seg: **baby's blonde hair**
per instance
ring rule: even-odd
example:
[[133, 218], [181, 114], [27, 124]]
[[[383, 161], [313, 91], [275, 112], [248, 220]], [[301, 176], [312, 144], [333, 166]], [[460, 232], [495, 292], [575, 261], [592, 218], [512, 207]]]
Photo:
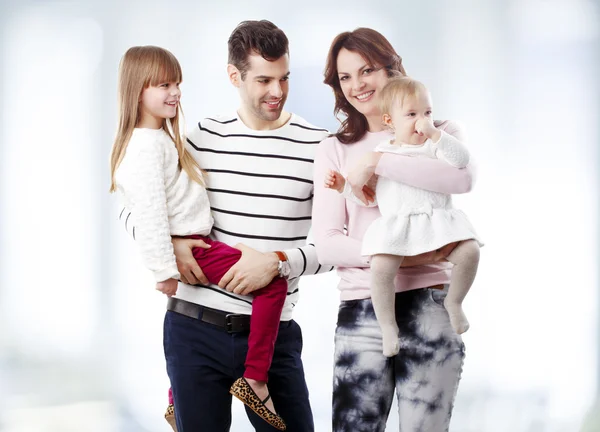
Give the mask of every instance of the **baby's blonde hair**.
[[[180, 83], [182, 79], [182, 72], [179, 62], [172, 53], [165, 49], [154, 46], [138, 46], [129, 48], [121, 60], [119, 68], [118, 91], [119, 123], [116, 137], [112, 148], [110, 164], [111, 172], [111, 183], [110, 192], [116, 191], [115, 173], [125, 155], [127, 146], [134, 130], [140, 120], [140, 98], [144, 89], [164, 83], [176, 82]], [[162, 127], [173, 140], [179, 156], [179, 164], [192, 180], [204, 185], [202, 172], [198, 164], [185, 148], [185, 142], [182, 131], [183, 123], [181, 107], [178, 103], [176, 116], [171, 119], [164, 119]]]
[[407, 97], [414, 97], [428, 91], [423, 83], [407, 76], [401, 76], [390, 78], [382, 90], [379, 100], [379, 107], [382, 114], [390, 114], [395, 104], [398, 103], [402, 106]]

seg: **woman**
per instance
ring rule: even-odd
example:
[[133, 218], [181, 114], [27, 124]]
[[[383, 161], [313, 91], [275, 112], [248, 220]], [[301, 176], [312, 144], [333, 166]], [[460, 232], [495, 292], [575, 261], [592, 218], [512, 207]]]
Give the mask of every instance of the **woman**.
[[[369, 293], [369, 258], [360, 255], [361, 242], [366, 229], [379, 215], [379, 209], [357, 206], [333, 190], [324, 188], [325, 176], [331, 169], [346, 174], [357, 166], [364, 167], [359, 174], [348, 178], [358, 196], [370, 177], [375, 174], [428, 190], [452, 194], [468, 192], [471, 187], [472, 177], [470, 169], [458, 169], [438, 160], [372, 152], [373, 148], [391, 134], [384, 128], [378, 102], [379, 93], [390, 77], [405, 73], [401, 59], [384, 36], [372, 29], [360, 28], [354, 31], [342, 33], [334, 39], [328, 55], [324, 82], [333, 88], [335, 99], [335, 114], [341, 113], [346, 117], [337, 133], [320, 144], [315, 163], [315, 193], [313, 211], [313, 226], [318, 257], [321, 264], [337, 266], [340, 277], [341, 300], [335, 339], [333, 406], [333, 431], [384, 431], [395, 389], [398, 395], [401, 432], [438, 432], [447, 431], [464, 358], [464, 347], [461, 337], [454, 332], [443, 304], [445, 293], [442, 289], [449, 281], [448, 264], [435, 262], [450, 253], [452, 244], [439, 251], [405, 260], [396, 280], [396, 318], [400, 332], [400, 351], [396, 357], [386, 358], [382, 353], [381, 331], [376, 319]], [[460, 139], [458, 127], [449, 121], [435, 125]]]

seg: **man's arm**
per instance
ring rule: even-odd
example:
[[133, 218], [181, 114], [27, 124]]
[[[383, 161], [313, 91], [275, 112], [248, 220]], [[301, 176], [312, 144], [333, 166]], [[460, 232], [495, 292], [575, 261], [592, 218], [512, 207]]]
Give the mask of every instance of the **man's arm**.
[[309, 242], [306, 246], [293, 249], [288, 249], [283, 252], [287, 255], [291, 270], [288, 279], [296, 278], [305, 275], [312, 275], [325, 273], [333, 270], [334, 266], [325, 265], [321, 265], [318, 260], [315, 246], [312, 240], [312, 229], [308, 236]]
[[279, 274], [278, 269], [279, 257], [273, 252], [263, 253], [243, 244], [239, 243], [233, 247], [243, 252], [241, 258], [227, 271], [218, 284], [220, 287], [236, 294], [247, 295], [268, 285]]
[[[220, 287], [237, 294], [247, 295], [268, 285], [275, 277], [279, 276], [278, 270], [280, 258], [275, 252], [262, 253], [243, 244], [233, 246], [242, 252], [242, 257], [223, 277], [219, 283]], [[305, 275], [313, 275], [332, 271], [334, 266], [322, 266], [318, 261], [314, 244], [310, 243], [301, 247], [281, 251], [286, 255], [290, 268], [290, 273], [286, 279], [293, 279]]]

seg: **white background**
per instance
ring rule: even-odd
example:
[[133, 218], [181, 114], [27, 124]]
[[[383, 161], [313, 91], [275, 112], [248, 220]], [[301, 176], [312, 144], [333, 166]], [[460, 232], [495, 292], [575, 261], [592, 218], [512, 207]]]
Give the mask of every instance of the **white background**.
[[[478, 179], [474, 192], [455, 198], [455, 204], [466, 211], [485, 241], [479, 274], [465, 305], [472, 327], [464, 338], [468, 352], [450, 431], [577, 431], [596, 397], [598, 324], [598, 190], [600, 7], [598, 1], [572, 0], [347, 1], [343, 2], [207, 1], [2, 1], [0, 9], [0, 432], [93, 431], [169, 431], [163, 419], [168, 384], [162, 351], [162, 326], [165, 298], [156, 291], [131, 242], [117, 223], [118, 205], [109, 193], [108, 157], [116, 127], [116, 78], [119, 59], [129, 46], [155, 44], [173, 51], [184, 68], [183, 103], [188, 127], [205, 116], [233, 111], [238, 105], [237, 93], [226, 78], [227, 38], [237, 23], [245, 19], [270, 19], [285, 31], [290, 40], [291, 62], [290, 96], [287, 107], [318, 126], [336, 130], [331, 92], [321, 81], [329, 44], [338, 33], [362, 26], [375, 28], [386, 35], [403, 58], [407, 72], [425, 83], [433, 93], [435, 118], [460, 120], [467, 129], [470, 147], [478, 162]], [[317, 432], [330, 430], [333, 335], [338, 299], [335, 273], [301, 280], [301, 300], [294, 314], [304, 331], [304, 360]], [[251, 431], [240, 403], [234, 403], [234, 431]], [[397, 430], [397, 413], [392, 409], [389, 430]]]

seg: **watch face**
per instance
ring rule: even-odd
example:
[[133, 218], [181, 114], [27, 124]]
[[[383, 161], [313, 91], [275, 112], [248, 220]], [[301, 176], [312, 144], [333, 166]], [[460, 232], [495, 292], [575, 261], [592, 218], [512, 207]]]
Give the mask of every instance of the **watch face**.
[[289, 264], [287, 261], [283, 261], [282, 264], [282, 273], [284, 277], [286, 277], [290, 275], [291, 269]]

